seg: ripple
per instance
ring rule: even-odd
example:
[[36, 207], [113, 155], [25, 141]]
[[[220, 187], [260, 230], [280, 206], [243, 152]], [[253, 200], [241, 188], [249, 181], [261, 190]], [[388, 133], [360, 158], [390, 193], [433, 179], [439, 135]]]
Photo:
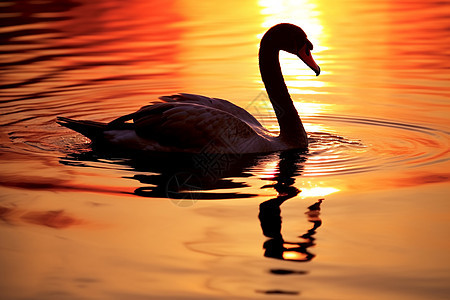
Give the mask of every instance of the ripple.
[[[309, 150], [307, 154], [300, 153], [300, 158], [293, 162], [300, 168], [292, 175], [301, 175], [305, 177], [335, 176], [364, 173], [395, 168], [413, 168], [441, 163], [450, 160], [450, 134], [445, 131], [421, 125], [388, 120], [382, 120], [357, 117], [330, 115], [319, 115], [304, 118], [307, 123], [323, 124], [325, 128], [336, 128], [339, 134], [327, 132], [309, 132], [310, 142]], [[35, 151], [41, 152], [82, 153], [91, 150], [85, 139], [71, 133], [61, 137], [61, 132], [55, 131], [56, 125], [49, 125], [48, 131], [36, 130], [10, 132], [9, 137], [16, 145], [14, 152]], [[252, 175], [262, 178], [272, 178], [277, 171], [278, 154], [259, 155], [251, 167], [241, 169], [249, 171]], [[106, 164], [100, 161], [96, 167], [108, 169], [122, 169], [121, 160]], [[353, 130], [351, 136], [347, 132], [349, 127]], [[239, 172], [237, 171], [231, 176], [237, 176]], [[87, 161], [87, 165], [91, 166], [92, 162]]]
[[318, 176], [351, 174], [367, 172], [390, 168], [411, 168], [434, 164], [449, 160], [450, 134], [445, 131], [420, 125], [387, 120], [372, 119], [357, 117], [326, 115], [304, 118], [309, 122], [336, 126], [335, 123], [343, 123], [347, 126], [351, 126], [356, 131], [370, 131], [370, 134], [364, 134], [365, 140], [354, 140], [334, 134], [322, 132], [310, 132], [310, 143], [309, 156], [303, 172], [303, 176]]

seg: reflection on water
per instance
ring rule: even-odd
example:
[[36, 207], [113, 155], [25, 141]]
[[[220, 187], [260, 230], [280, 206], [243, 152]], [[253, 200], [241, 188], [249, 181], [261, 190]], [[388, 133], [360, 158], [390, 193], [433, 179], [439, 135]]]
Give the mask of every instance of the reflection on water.
[[[191, 207], [201, 200], [213, 200], [242, 199], [259, 196], [255, 193], [244, 193], [239, 191], [250, 187], [243, 179], [260, 174], [259, 179], [273, 183], [263, 185], [261, 189], [273, 189], [278, 193], [276, 197], [260, 203], [258, 217], [263, 234], [268, 238], [263, 244], [265, 257], [297, 262], [308, 262], [316, 256], [309, 249], [316, 246], [315, 239], [316, 230], [322, 225], [320, 214], [321, 199], [309, 206], [305, 213], [307, 221], [312, 223], [312, 227], [298, 237], [299, 241], [288, 241], [283, 238], [282, 228], [281, 205], [286, 201], [299, 195], [302, 191], [294, 186], [296, 179], [301, 176], [307, 156], [294, 150], [266, 155], [214, 154], [205, 154], [176, 156], [168, 154], [162, 154], [151, 156], [147, 155], [140, 157], [136, 154], [133, 158], [110, 160], [110, 164], [116, 164], [130, 167], [132, 172], [140, 173], [123, 178], [136, 180], [145, 185], [134, 190], [134, 195], [153, 198], [168, 198], [176, 205], [182, 207]], [[105, 152], [98, 149], [80, 154], [73, 154], [60, 161], [64, 164], [90, 168], [93, 162], [103, 160], [107, 157], [119, 156], [119, 153]], [[283, 269], [271, 269], [270, 273], [275, 275], [298, 274], [304, 275], [309, 272], [285, 268]], [[256, 290], [257, 293], [274, 294], [299, 294], [298, 291], [274, 290]], [[310, 189], [308, 197], [314, 196]]]
[[218, 154], [202, 153], [193, 155], [189, 154], [166, 154], [134, 153], [133, 155], [96, 149], [97, 150], [70, 155], [61, 160], [61, 164], [90, 168], [98, 162], [105, 162], [113, 166], [122, 166], [136, 174], [123, 176], [123, 178], [135, 180], [144, 185], [134, 190], [134, 194], [142, 197], [178, 199], [180, 206], [192, 205], [197, 200], [230, 199], [248, 198], [258, 195], [250, 193], [228, 192], [226, 190], [238, 190], [249, 186], [244, 182], [237, 182], [236, 179], [253, 176], [249, 170], [253, 166], [258, 165], [260, 160], [268, 159], [264, 156], [232, 154]]
[[278, 164], [278, 172], [274, 177], [275, 183], [272, 185], [267, 185], [262, 188], [274, 188], [278, 194], [276, 198], [270, 199], [260, 204], [259, 209], [259, 218], [263, 233], [268, 239], [264, 244], [265, 256], [268, 257], [292, 261], [310, 261], [315, 255], [309, 252], [308, 248], [314, 246], [314, 237], [315, 231], [322, 223], [319, 217], [320, 205], [323, 199], [319, 199], [319, 201], [309, 207], [307, 213], [308, 221], [314, 223], [313, 227], [304, 234], [299, 237], [303, 239], [301, 242], [289, 242], [285, 241], [281, 232], [282, 228], [281, 208], [280, 207], [284, 202], [298, 195], [301, 192], [293, 185], [295, 181], [294, 177], [299, 175], [298, 165], [299, 160], [305, 160], [295, 153], [289, 152], [280, 154], [280, 160]]
[[[444, 299], [449, 295], [448, 193], [450, 153], [449, 114], [448, 3], [444, 1], [210, 1], [128, 1], [102, 0], [20, 1], [0, 1], [0, 160], [0, 238], [0, 281], [1, 299], [139, 299], [150, 297], [157, 299], [251, 299], [284, 297], [314, 299]], [[314, 45], [313, 54], [324, 72], [316, 78], [299, 61], [288, 55], [280, 55], [286, 82], [311, 140], [308, 153], [276, 153], [258, 156], [131, 156], [92, 147], [86, 139], [55, 124], [56, 116], [106, 121], [133, 111], [160, 96], [186, 92], [227, 99], [247, 109], [274, 133], [278, 127], [258, 73], [257, 46], [264, 31], [276, 22], [290, 22], [301, 25]], [[420, 236], [423, 247], [415, 247]]]

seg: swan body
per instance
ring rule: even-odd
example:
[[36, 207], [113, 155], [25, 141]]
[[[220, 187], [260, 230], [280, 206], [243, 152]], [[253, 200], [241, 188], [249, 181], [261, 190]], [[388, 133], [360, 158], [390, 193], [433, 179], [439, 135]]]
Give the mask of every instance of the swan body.
[[125, 149], [161, 152], [210, 153], [261, 153], [293, 149], [307, 149], [308, 143], [307, 135], [291, 99], [284, 81], [281, 71], [278, 54], [282, 50], [298, 55], [305, 63], [319, 75], [320, 69], [314, 61], [310, 53], [312, 45], [307, 39], [305, 33], [297, 26], [290, 24], [279, 24], [269, 29], [262, 39], [259, 54], [261, 76], [275, 111], [280, 127], [280, 135], [274, 135], [266, 129], [248, 112], [226, 100], [184, 93], [168, 96], [164, 96], [135, 112], [118, 118], [108, 123], [70, 119], [62, 117], [57, 118], [59, 124], [74, 130], [84, 135], [96, 143], [103, 143]]

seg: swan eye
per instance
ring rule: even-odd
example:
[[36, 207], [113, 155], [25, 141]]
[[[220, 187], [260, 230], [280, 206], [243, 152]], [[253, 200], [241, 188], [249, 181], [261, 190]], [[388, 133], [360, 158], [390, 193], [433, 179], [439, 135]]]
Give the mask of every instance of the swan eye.
[[313, 48], [313, 44], [308, 40], [307, 39], [305, 50], [306, 48], [306, 55], [309, 56], [311, 55], [311, 52], [310, 52]]
[[311, 55], [310, 49], [306, 47], [305, 50], [306, 55], [309, 56]]

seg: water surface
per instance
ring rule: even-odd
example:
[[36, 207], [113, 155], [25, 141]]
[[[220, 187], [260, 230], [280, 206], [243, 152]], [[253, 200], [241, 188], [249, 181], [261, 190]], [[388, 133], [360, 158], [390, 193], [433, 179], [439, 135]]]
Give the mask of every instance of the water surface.
[[[0, 86], [1, 165], [0, 170], [0, 299], [446, 299], [450, 291], [449, 194], [449, 68], [449, 3], [428, 1], [213, 1], [110, 1], [1, 1]], [[301, 26], [315, 46], [313, 53], [323, 73], [318, 77], [291, 54], [281, 54], [284, 77], [310, 138], [310, 151], [251, 156], [201, 154], [185, 157], [148, 155], [134, 156], [91, 147], [87, 139], [54, 123], [56, 116], [106, 121], [135, 110], [162, 95], [189, 92], [227, 99], [253, 113], [269, 130], [279, 130], [260, 79], [257, 57], [259, 39], [270, 26], [280, 22], [290, 22]]]

